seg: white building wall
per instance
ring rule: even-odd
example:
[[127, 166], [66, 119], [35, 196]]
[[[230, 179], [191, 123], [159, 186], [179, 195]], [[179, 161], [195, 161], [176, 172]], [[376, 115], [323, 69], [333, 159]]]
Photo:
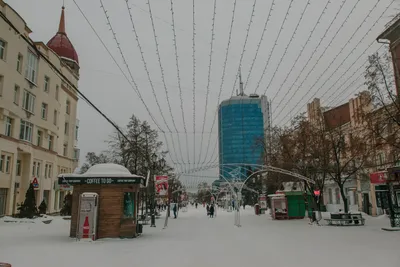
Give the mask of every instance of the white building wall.
[[[26, 190], [35, 176], [40, 183], [37, 192], [37, 203], [40, 204], [46, 190], [49, 194], [48, 212], [54, 212], [58, 210], [53, 203], [57, 200], [54, 185], [57, 175], [62, 171], [72, 173], [79, 163], [74, 159], [75, 139], [75, 127], [77, 123], [77, 96], [69, 84], [77, 86], [79, 77], [70, 70], [59, 57], [42, 43], [34, 43], [28, 38], [30, 31], [23, 20], [17, 13], [1, 0], [0, 1], [0, 10], [12, 24], [7, 23], [4, 19], [0, 19], [0, 39], [6, 42], [5, 56], [0, 61], [0, 77], [2, 77], [2, 84], [0, 90], [0, 154], [11, 157], [11, 166], [7, 172], [4, 168], [0, 170], [0, 188], [7, 189], [6, 215], [13, 214], [16, 210], [17, 203], [21, 203], [24, 199]], [[38, 56], [37, 80], [34, 85], [25, 78], [25, 71], [27, 63], [28, 51], [36, 52]], [[33, 124], [32, 142], [24, 141], [20, 139], [21, 120], [27, 121]], [[33, 114], [27, 113], [23, 108], [23, 93], [25, 89], [35, 96], [35, 105]], [[12, 122], [12, 130], [9, 136], [6, 131], [6, 123], [9, 117]], [[42, 103], [47, 104], [47, 114], [44, 120], [41, 115], [41, 109]], [[22, 68], [17, 71], [17, 61], [18, 55], [22, 55]], [[49, 92], [44, 91], [45, 77], [49, 78]], [[41, 165], [38, 173], [33, 173], [34, 167], [34, 162]], [[49, 136], [53, 136], [53, 147], [49, 149]], [[66, 114], [67, 100], [70, 105], [70, 113]], [[63, 80], [57, 70], [61, 72], [69, 80]], [[67, 134], [65, 134], [65, 122], [69, 123]], [[39, 136], [37, 131], [41, 131], [41, 143], [37, 142]], [[57, 118], [55, 124], [53, 111], [57, 111]], [[67, 152], [64, 156], [64, 144], [67, 144]], [[16, 95], [14, 90], [18, 86], [19, 90]], [[45, 57], [53, 64], [51, 65], [47, 62]], [[16, 169], [19, 162], [20, 170]]]

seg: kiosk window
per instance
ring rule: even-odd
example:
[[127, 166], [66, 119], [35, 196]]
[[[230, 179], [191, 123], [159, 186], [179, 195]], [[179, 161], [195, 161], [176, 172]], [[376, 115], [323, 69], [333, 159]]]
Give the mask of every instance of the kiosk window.
[[135, 213], [134, 214], [135, 208], [135, 193], [133, 192], [125, 192], [124, 195], [124, 218], [133, 218]]

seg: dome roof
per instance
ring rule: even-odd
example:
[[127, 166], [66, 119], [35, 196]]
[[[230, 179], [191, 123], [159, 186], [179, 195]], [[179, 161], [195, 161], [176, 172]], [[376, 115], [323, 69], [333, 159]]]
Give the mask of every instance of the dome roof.
[[85, 174], [86, 175], [100, 175], [98, 174], [105, 175], [113, 174], [115, 175], [119, 175], [126, 176], [124, 175], [130, 176], [132, 175], [129, 171], [128, 169], [121, 165], [110, 163], [103, 163], [101, 164], [97, 164], [90, 167]]
[[47, 44], [47, 46], [55, 52], [58, 56], [69, 59], [76, 62], [78, 64], [79, 64], [78, 55], [71, 42], [67, 36], [65, 29], [65, 22], [64, 7], [62, 7], [62, 9], [58, 31], [55, 36], [50, 39]]

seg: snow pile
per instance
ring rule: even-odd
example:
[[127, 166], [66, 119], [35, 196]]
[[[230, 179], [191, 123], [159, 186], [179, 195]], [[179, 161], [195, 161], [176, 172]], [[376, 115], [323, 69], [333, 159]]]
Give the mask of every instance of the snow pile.
[[22, 224], [0, 223], [0, 262], [8, 262], [15, 266], [47, 267], [94, 266], [98, 267], [113, 266], [136, 266], [193, 267], [216, 266], [220, 267], [265, 266], [328, 267], [347, 266], [374, 267], [384, 265], [388, 267], [400, 267], [400, 258], [398, 251], [400, 244], [400, 233], [381, 231], [382, 227], [389, 226], [389, 220], [367, 217], [366, 226], [342, 227], [323, 226], [319, 227], [310, 226], [307, 219], [301, 220], [280, 221], [272, 220], [268, 214], [256, 216], [252, 208], [241, 209], [241, 228], [234, 227], [234, 213], [218, 209], [216, 218], [208, 218], [205, 209], [201, 205], [197, 209], [189, 207], [188, 212], [180, 212], [177, 219], [169, 218], [167, 229], [163, 230], [164, 217], [156, 221], [157, 228], [144, 227], [143, 235], [134, 239], [106, 239], [93, 242], [77, 242], [69, 237], [69, 221], [54, 216], [52, 223], [47, 225], [42, 223]]

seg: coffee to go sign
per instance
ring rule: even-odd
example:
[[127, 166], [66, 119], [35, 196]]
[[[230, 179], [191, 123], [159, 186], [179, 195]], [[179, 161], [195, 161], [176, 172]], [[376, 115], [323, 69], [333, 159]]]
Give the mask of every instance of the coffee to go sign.
[[91, 185], [101, 185], [122, 184], [143, 184], [144, 186], [144, 179], [140, 177], [135, 178], [131, 177], [125, 178], [118, 178], [110, 177], [112, 178], [100, 177], [71, 177], [61, 176], [57, 178], [60, 185], [66, 184], [71, 185], [82, 185], [86, 184]]

